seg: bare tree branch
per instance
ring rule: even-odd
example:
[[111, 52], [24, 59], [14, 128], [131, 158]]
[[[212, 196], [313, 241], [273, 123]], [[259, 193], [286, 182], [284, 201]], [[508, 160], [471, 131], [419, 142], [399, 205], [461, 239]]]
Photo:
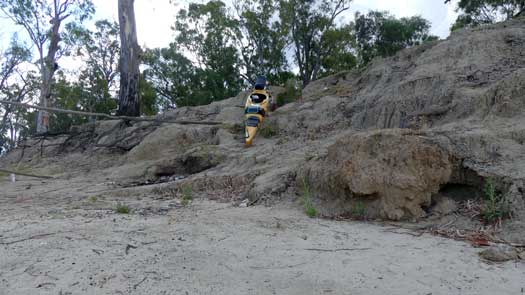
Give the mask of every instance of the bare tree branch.
[[37, 178], [48, 179], [52, 179], [55, 177], [40, 175], [36, 175], [22, 172], [6, 169], [0, 168], [0, 172], [12, 174], [16, 174], [17, 175], [30, 177]]
[[9, 101], [0, 100], [0, 104], [9, 104], [27, 108], [30, 108], [48, 111], [49, 112], [70, 114], [72, 115], [89, 116], [102, 117], [113, 120], [143, 121], [151, 122], [168, 123], [178, 124], [185, 125], [222, 125], [224, 122], [210, 121], [202, 121], [180, 120], [166, 120], [154, 118], [123, 116], [115, 116], [103, 113], [95, 113], [79, 111], [67, 110], [60, 109], [48, 107], [38, 106], [33, 105], [24, 103]]

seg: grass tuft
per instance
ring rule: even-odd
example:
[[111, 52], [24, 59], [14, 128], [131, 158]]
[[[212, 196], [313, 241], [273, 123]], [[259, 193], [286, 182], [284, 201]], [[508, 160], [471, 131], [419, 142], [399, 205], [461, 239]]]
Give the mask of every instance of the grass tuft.
[[193, 200], [193, 191], [191, 186], [190, 185], [186, 185], [182, 187], [182, 205], [186, 206], [190, 204]]
[[366, 214], [366, 209], [363, 202], [361, 201], [357, 201], [353, 207], [352, 206], [351, 213], [352, 217], [358, 219], [364, 219]]
[[278, 135], [279, 133], [279, 129], [278, 125], [274, 122], [267, 122], [269, 123], [265, 124], [260, 128], [259, 133], [265, 138], [270, 138]]
[[307, 178], [305, 176], [302, 181], [303, 183], [303, 203], [305, 211], [305, 212], [309, 217], [313, 218], [317, 216], [318, 214], [317, 210], [313, 204], [312, 200], [312, 196], [310, 188], [310, 185]]
[[119, 214], [128, 214], [131, 212], [131, 208], [130, 210], [129, 206], [119, 203], [118, 203], [116, 208], [116, 212]]

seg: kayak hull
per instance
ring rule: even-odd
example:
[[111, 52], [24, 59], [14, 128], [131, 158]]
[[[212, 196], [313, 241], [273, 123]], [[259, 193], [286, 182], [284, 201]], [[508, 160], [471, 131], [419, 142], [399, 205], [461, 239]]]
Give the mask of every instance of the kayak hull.
[[251, 93], [247, 99], [245, 106], [245, 144], [247, 147], [251, 146], [259, 128], [264, 121], [265, 117], [268, 113], [270, 109], [270, 102], [271, 96], [266, 90], [256, 89]]
[[264, 116], [256, 114], [256, 115], [251, 114], [246, 116], [245, 131], [245, 144], [247, 147], [251, 146], [259, 128], [263, 122], [264, 120]]

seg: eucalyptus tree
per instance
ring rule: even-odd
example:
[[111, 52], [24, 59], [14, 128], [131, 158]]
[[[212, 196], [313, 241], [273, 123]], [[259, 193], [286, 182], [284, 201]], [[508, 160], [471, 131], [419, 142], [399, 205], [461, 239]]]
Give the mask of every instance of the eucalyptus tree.
[[[62, 40], [66, 38], [63, 28], [76, 26], [92, 16], [94, 12], [94, 6], [91, 0], [2, 0], [0, 3], [0, 9], [4, 15], [10, 19], [17, 25], [23, 27], [38, 53], [38, 59], [37, 64], [40, 74], [40, 95], [39, 104], [43, 106], [52, 105], [51, 91], [54, 74], [58, 67], [57, 62], [59, 58], [67, 52], [67, 48], [63, 47]], [[49, 129], [49, 115], [45, 112], [39, 112], [37, 117], [36, 128], [37, 133], [46, 133]]]
[[427, 41], [431, 41], [438, 38], [429, 34], [430, 26], [430, 22], [420, 16], [406, 17], [398, 19], [386, 12], [380, 11], [372, 11], [367, 14], [356, 13], [355, 18], [355, 32], [358, 51], [361, 65], [365, 65], [371, 61], [376, 56], [386, 57], [394, 54], [398, 51], [405, 48], [415, 46]]
[[[8, 48], [0, 52], [0, 100], [9, 101], [20, 102], [27, 97], [29, 93], [33, 90], [33, 81], [31, 72], [21, 71], [21, 66], [25, 63], [30, 61], [31, 54], [29, 50], [19, 43], [17, 39], [13, 38]], [[18, 134], [20, 115], [20, 109], [8, 104], [0, 104], [0, 154], [16, 145]]]
[[278, 0], [238, 0], [233, 2], [233, 6], [236, 13], [234, 18], [238, 20], [238, 25], [236, 29], [235, 41], [240, 54], [243, 76], [246, 80], [251, 81], [257, 76], [262, 75], [267, 76], [272, 83], [280, 84], [284, 84], [289, 70], [289, 65], [286, 56], [286, 49], [288, 42], [287, 36], [288, 34], [287, 29], [279, 19], [279, 11], [275, 8], [278, 4]]
[[79, 73], [78, 79], [83, 85], [89, 95], [85, 97], [83, 105], [87, 111], [94, 112], [102, 112], [107, 113], [116, 108], [116, 100], [114, 96], [118, 93], [119, 68], [120, 48], [119, 34], [120, 30], [118, 23], [105, 20], [100, 20], [95, 23], [95, 31], [86, 30], [80, 31], [74, 40], [76, 47], [76, 56], [83, 61], [85, 65]]
[[119, 99], [117, 115], [126, 116], [140, 116], [139, 84], [140, 80], [140, 54], [141, 50], [138, 44], [137, 37], [136, 23], [134, 7], [134, 0], [118, 0], [118, 7], [120, 31], [120, 41], [121, 45], [120, 58], [120, 80]]
[[[480, 25], [493, 23], [499, 21], [507, 20], [525, 13], [525, 0], [460, 0], [457, 4], [457, 8], [461, 13], [454, 24], [452, 25], [451, 30], [453, 31], [463, 27], [471, 27]], [[445, 3], [451, 3], [451, 0], [446, 0]]]
[[282, 24], [288, 28], [289, 36], [293, 50], [296, 64], [299, 70], [299, 76], [302, 81], [303, 87], [319, 77], [322, 72], [322, 61], [331, 54], [345, 33], [340, 28], [337, 21], [341, 14], [349, 9], [351, 0], [319, 0], [315, 1], [307, 0], [280, 0], [280, 16]]
[[176, 44], [184, 51], [191, 53], [200, 84], [195, 92], [201, 102], [209, 102], [222, 99], [236, 95], [242, 89], [243, 80], [240, 74], [241, 66], [237, 47], [235, 43], [237, 30], [239, 25], [238, 21], [229, 15], [229, 10], [225, 2], [213, 0], [204, 4], [196, 3], [190, 3], [187, 9], [182, 9], [179, 13], [174, 27], [176, 35]]

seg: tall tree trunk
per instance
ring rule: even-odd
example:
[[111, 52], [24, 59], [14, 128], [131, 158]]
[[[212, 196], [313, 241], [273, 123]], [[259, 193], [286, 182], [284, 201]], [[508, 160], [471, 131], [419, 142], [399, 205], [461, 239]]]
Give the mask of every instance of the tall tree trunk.
[[[49, 48], [46, 56], [41, 64], [41, 70], [42, 80], [40, 90], [40, 105], [46, 107], [50, 104], [51, 92], [53, 77], [56, 70], [56, 55], [59, 49], [60, 35], [60, 26], [63, 19], [58, 15], [58, 11], [55, 11], [55, 16], [52, 20], [53, 27], [51, 31]], [[45, 111], [38, 111], [37, 116], [36, 133], [39, 134], [47, 133], [49, 130], [49, 113]]]
[[134, 10], [134, 0], [118, 0], [120, 31], [121, 46], [120, 65], [120, 84], [119, 103], [117, 115], [122, 116], [140, 116], [139, 88], [139, 55], [140, 49], [137, 41], [136, 26]]

